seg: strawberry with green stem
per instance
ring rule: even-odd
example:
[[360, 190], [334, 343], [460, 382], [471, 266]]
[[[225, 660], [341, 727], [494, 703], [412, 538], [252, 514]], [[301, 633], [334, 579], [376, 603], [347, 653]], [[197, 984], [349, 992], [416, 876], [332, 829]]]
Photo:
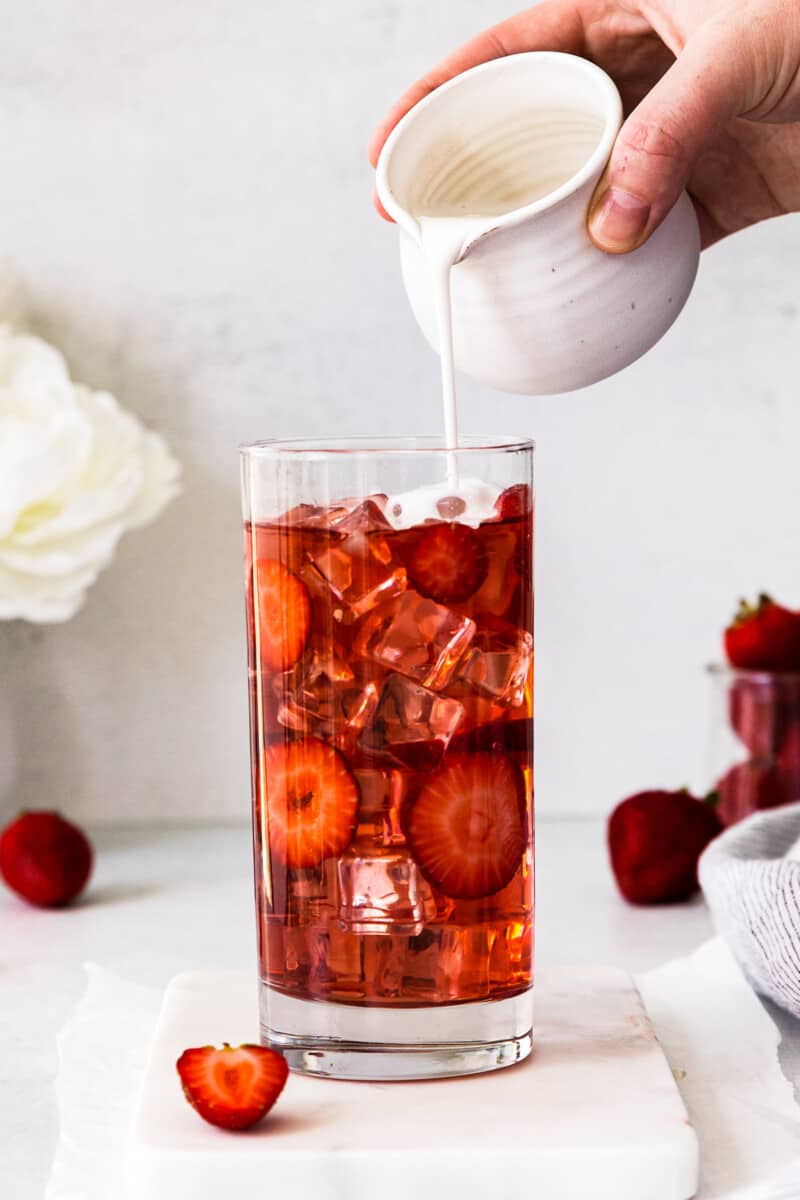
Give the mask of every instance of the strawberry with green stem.
[[762, 593], [754, 606], [742, 600], [732, 623], [724, 631], [724, 647], [727, 659], [731, 666], [741, 669], [781, 672], [800, 671], [800, 615], [776, 603], [769, 595]]
[[722, 826], [711, 796], [707, 801], [694, 797], [685, 789], [677, 791], [655, 790], [638, 793], [622, 801], [612, 812], [608, 824], [608, 845], [612, 867], [620, 892], [629, 902], [640, 905], [670, 903], [687, 899], [698, 889], [697, 866], [700, 855], [707, 845], [721, 830]]

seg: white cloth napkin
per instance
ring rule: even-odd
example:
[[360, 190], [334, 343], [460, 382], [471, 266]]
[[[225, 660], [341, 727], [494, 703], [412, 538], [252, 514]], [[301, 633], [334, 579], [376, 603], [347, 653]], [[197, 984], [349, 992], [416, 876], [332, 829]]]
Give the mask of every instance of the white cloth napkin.
[[[714, 939], [688, 958], [676, 960], [636, 979], [698, 1133], [701, 1151], [701, 1200], [797, 1200], [800, 1195], [800, 1112], [777, 1060], [779, 1033], [751, 990], [724, 943]], [[160, 1001], [160, 993], [125, 981], [96, 966], [88, 966], [88, 990], [59, 1038], [60, 1067], [56, 1086], [62, 1131], [45, 1200], [122, 1200], [126, 1192], [123, 1176], [124, 1152]]]
[[780, 1033], [749, 986], [726, 944], [717, 938], [703, 944], [693, 955], [670, 962], [639, 977], [636, 981], [658, 1037], [673, 1071], [700, 1141], [700, 1200], [798, 1200], [800, 1196], [800, 1110], [794, 1099], [792, 1087], [781, 1071], [778, 1058]]
[[123, 1200], [125, 1193], [123, 1166], [128, 1138], [161, 1003], [161, 992], [127, 981], [94, 964], [87, 964], [87, 988], [75, 1011], [58, 1037], [59, 1067], [55, 1088], [60, 1120], [60, 1135], [44, 1200]]
[[726, 940], [757, 992], [772, 999], [796, 1017], [800, 1017], [800, 839], [800, 803], [759, 813], [733, 826], [713, 841], [702, 855], [699, 866], [700, 881], [718, 931]]

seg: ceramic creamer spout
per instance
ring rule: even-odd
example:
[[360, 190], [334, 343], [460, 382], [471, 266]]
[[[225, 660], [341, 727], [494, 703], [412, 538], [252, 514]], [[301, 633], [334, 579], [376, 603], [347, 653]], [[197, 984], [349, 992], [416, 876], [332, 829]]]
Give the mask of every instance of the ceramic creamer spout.
[[451, 261], [455, 265], [468, 255], [477, 242], [498, 227], [498, 220], [475, 216], [460, 216], [448, 217], [446, 232], [442, 227], [442, 219], [437, 215], [421, 214], [416, 217], [388, 197], [389, 205], [384, 204], [386, 210], [398, 226], [423, 253], [428, 245], [430, 232], [434, 222], [439, 234], [439, 244], [441, 248], [443, 232], [449, 244]]

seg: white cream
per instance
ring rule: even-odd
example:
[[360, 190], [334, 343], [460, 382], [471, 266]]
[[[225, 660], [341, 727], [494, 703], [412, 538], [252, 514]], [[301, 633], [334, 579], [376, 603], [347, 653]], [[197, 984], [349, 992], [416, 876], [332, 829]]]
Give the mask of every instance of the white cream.
[[[420, 487], [414, 490], [390, 496], [385, 506], [385, 515], [395, 529], [406, 529], [422, 523], [427, 519], [440, 520], [451, 519], [474, 528], [484, 521], [495, 515], [495, 506], [500, 493], [496, 487], [476, 478], [466, 477], [459, 479], [455, 491], [449, 481]], [[465, 506], [462, 512], [454, 512], [451, 506], [440, 503], [456, 497], [463, 501]]]
[[[458, 428], [455, 383], [451, 293], [451, 269], [460, 257], [462, 248], [475, 224], [476, 217], [422, 215], [419, 219], [422, 248], [429, 265], [438, 327], [438, 347], [440, 359], [445, 444], [446, 448], [452, 450], [458, 448]], [[456, 457], [450, 456], [448, 460], [448, 478], [453, 487], [457, 480]]]
[[[418, 223], [421, 250], [427, 263], [436, 316], [441, 372], [445, 446], [450, 451], [458, 448], [458, 430], [455, 386], [451, 283], [451, 270], [461, 259], [465, 247], [491, 229], [494, 219], [532, 202], [551, 190], [554, 184], [553, 168], [543, 171], [542, 154], [522, 153], [527, 145], [537, 149], [541, 135], [541, 111], [527, 111], [499, 127], [461, 164], [452, 156], [448, 156], [419, 193], [413, 188], [408, 204], [409, 211]], [[457, 482], [456, 455], [448, 458], [448, 478], [451, 485]]]

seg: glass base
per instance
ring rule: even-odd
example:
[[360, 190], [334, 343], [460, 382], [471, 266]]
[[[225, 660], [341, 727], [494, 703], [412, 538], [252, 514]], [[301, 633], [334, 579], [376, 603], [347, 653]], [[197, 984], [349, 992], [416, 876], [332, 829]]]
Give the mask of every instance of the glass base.
[[314, 1076], [356, 1080], [385, 1081], [451, 1077], [481, 1073], [509, 1066], [526, 1058], [532, 1050], [532, 991], [505, 1000], [412, 1008], [364, 1007], [321, 1001], [308, 1001], [290, 997], [261, 983], [261, 1040], [281, 1051], [293, 1071]]

